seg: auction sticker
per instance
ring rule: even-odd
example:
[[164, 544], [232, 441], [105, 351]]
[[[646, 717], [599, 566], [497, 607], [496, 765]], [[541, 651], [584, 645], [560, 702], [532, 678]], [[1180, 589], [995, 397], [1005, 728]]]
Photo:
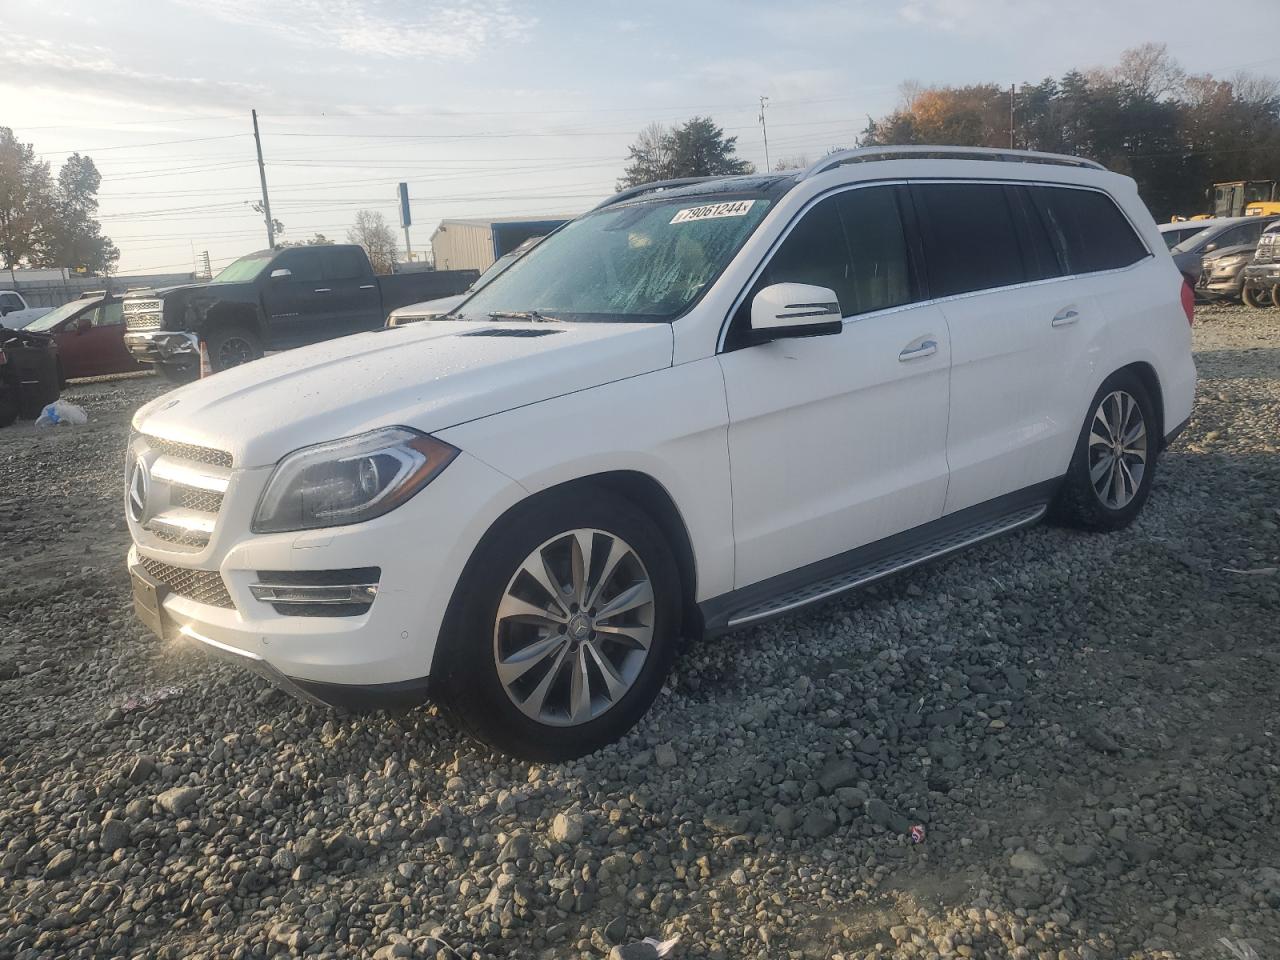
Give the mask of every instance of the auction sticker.
[[718, 218], [746, 216], [756, 201], [752, 200], [738, 200], [681, 209], [671, 219], [670, 224], [676, 224]]

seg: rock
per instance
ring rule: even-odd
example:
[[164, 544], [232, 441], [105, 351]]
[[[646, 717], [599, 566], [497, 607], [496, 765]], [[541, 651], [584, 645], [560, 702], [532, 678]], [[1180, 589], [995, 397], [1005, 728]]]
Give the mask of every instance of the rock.
[[817, 777], [818, 782], [824, 792], [831, 793], [838, 788], [855, 784], [860, 778], [860, 769], [858, 765], [848, 760], [835, 760], [827, 764]]
[[158, 805], [163, 809], [177, 816], [181, 816], [185, 814], [195, 806], [200, 796], [200, 791], [192, 787], [177, 787], [161, 793], [155, 798]]
[[743, 868], [737, 867], [730, 875], [730, 882], [737, 886], [742, 886], [748, 883], [748, 876]]
[[1058, 848], [1059, 854], [1067, 864], [1079, 867], [1086, 866], [1096, 861], [1097, 853], [1095, 847], [1085, 844], [1079, 845], [1063, 845]]
[[658, 766], [662, 768], [670, 768], [676, 766], [678, 762], [677, 756], [673, 747], [668, 742], [657, 746], [654, 751], [655, 760]]
[[103, 823], [99, 838], [99, 846], [105, 852], [110, 853], [130, 845], [132, 841], [132, 833], [128, 825], [120, 820], [111, 819]]
[[877, 798], [867, 800], [866, 807], [867, 817], [873, 822], [896, 833], [906, 833], [910, 828], [910, 821], [905, 817], [896, 813], [883, 801]]
[[1085, 743], [1096, 751], [1108, 753], [1114, 753], [1119, 751], [1120, 747], [1116, 740], [1108, 733], [1096, 727], [1087, 727], [1081, 732], [1081, 736]]
[[1017, 870], [1027, 873], [1043, 873], [1048, 872], [1048, 867], [1042, 857], [1032, 851], [1020, 850], [1009, 857], [1010, 866]]
[[609, 943], [614, 944], [621, 944], [626, 934], [627, 925], [626, 918], [622, 916], [617, 916], [604, 928], [604, 936]]
[[802, 828], [806, 835], [815, 839], [825, 838], [835, 832], [837, 824], [836, 817], [814, 810], [805, 817]]
[[324, 845], [320, 838], [313, 835], [307, 835], [295, 841], [293, 848], [295, 856], [301, 861], [308, 861], [316, 859], [324, 853]]
[[575, 844], [581, 841], [584, 833], [584, 823], [581, 815], [574, 813], [559, 813], [554, 818], [551, 827], [551, 837], [557, 842], [571, 844]]
[[705, 827], [713, 834], [724, 836], [733, 836], [747, 832], [750, 826], [750, 818], [744, 815], [731, 814], [708, 814], [703, 821]]
[[155, 763], [151, 758], [144, 756], [139, 756], [134, 762], [127, 775], [129, 781], [133, 784], [140, 784], [150, 777], [155, 772]]
[[63, 849], [47, 862], [43, 876], [47, 879], [56, 879], [68, 875], [74, 866], [76, 858], [73, 851]]
[[643, 942], [614, 946], [609, 954], [609, 960], [658, 960], [659, 955], [654, 945]]
[[497, 862], [500, 864], [529, 858], [532, 847], [531, 837], [527, 834], [519, 832], [508, 839], [499, 853]]
[[10, 660], [4, 659], [0, 661], [0, 681], [16, 678], [19, 674], [19, 669], [17, 663]]

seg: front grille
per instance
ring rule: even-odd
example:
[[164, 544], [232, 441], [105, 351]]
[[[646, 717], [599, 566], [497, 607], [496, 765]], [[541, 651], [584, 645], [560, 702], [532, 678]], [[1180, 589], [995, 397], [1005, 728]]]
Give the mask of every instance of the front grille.
[[196, 487], [176, 486], [172, 488], [171, 498], [172, 506], [207, 513], [216, 514], [220, 511], [223, 495], [217, 492], [204, 490]]
[[208, 536], [201, 532], [182, 532], [165, 527], [157, 525], [147, 527], [148, 532], [157, 539], [173, 544], [183, 546], [202, 547], [208, 544]]
[[1254, 258], [1254, 263], [1270, 263], [1275, 261], [1280, 250], [1280, 243], [1276, 243], [1275, 237], [1264, 235], [1260, 240]]
[[162, 321], [162, 314], [158, 313], [138, 313], [126, 315], [126, 330], [131, 331], [149, 330], [160, 329]]
[[178, 595], [203, 604], [227, 608], [235, 608], [220, 574], [216, 571], [197, 570], [179, 567], [141, 555], [138, 562], [149, 575]]
[[164, 455], [180, 459], [228, 468], [234, 464], [230, 452], [145, 435], [145, 440], [149, 447]]

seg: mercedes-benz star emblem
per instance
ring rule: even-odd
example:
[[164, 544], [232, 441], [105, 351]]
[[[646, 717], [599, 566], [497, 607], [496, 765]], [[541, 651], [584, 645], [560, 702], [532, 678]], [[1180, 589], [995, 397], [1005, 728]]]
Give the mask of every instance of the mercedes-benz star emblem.
[[148, 516], [150, 485], [150, 477], [149, 470], [145, 461], [140, 458], [136, 461], [130, 476], [127, 493], [127, 507], [130, 517], [138, 524], [144, 523]]

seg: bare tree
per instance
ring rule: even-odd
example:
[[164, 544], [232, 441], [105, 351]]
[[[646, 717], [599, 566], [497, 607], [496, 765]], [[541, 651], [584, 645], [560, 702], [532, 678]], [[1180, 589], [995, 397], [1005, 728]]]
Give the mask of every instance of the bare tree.
[[393, 273], [397, 249], [395, 235], [381, 212], [365, 209], [357, 212], [355, 222], [347, 234], [348, 242], [359, 245], [365, 249], [376, 274], [388, 274]]
[[806, 153], [801, 153], [794, 156], [781, 158], [774, 164], [774, 172], [782, 172], [790, 170], [801, 170], [806, 169], [812, 164]]
[[1157, 99], [1179, 93], [1186, 78], [1185, 71], [1169, 53], [1166, 44], [1149, 42], [1122, 52], [1119, 64], [1111, 72], [1115, 80], [1136, 96]]

